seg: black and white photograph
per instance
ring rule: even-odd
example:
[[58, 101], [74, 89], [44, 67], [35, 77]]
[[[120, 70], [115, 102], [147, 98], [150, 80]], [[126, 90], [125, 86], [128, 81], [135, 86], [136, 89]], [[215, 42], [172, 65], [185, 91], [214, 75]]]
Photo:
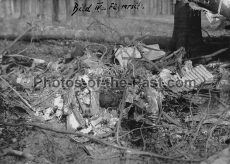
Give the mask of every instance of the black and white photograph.
[[0, 0], [0, 164], [230, 164], [230, 0]]

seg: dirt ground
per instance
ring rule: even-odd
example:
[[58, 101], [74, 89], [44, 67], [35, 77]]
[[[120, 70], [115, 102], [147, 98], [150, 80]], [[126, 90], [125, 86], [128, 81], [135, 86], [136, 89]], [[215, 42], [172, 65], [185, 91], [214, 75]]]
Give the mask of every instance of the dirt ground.
[[[108, 34], [110, 37], [118, 32], [122, 35], [136, 35], [145, 36], [147, 35], [152, 36], [171, 37], [173, 30], [174, 15], [168, 15], [162, 16], [160, 15], [153, 18], [137, 18], [133, 17], [127, 18], [111, 18], [92, 16], [90, 17], [78, 16], [75, 22], [71, 22], [68, 26], [64, 21], [64, 20], [59, 23], [55, 24], [50, 24], [49, 21], [33, 17], [25, 19], [10, 18], [0, 18], [0, 35], [2, 36], [11, 34], [20, 34], [31, 25], [37, 24], [40, 30], [43, 29], [48, 29], [50, 33], [54, 32], [58, 32], [58, 34], [63, 34], [63, 36], [68, 33], [74, 36], [76, 31], [87, 32], [85, 33], [94, 31], [99, 34], [103, 37], [107, 37]], [[220, 22], [219, 21], [215, 21], [211, 24], [203, 14], [202, 16], [202, 33], [204, 37], [211, 36], [229, 35], [228, 31], [222, 29], [216, 30]], [[89, 37], [95, 37], [94, 35]]]

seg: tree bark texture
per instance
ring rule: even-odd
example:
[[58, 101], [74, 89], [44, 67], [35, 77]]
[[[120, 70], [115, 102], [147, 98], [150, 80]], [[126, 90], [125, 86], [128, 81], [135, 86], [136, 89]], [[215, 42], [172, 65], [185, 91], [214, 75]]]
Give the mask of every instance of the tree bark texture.
[[20, 20], [22, 18], [26, 18], [26, 0], [21, 0], [20, 3], [21, 1], [20, 6], [20, 18], [19, 16]]
[[174, 51], [180, 48], [180, 47], [184, 47], [185, 48], [187, 53], [187, 57], [191, 57], [198, 56], [202, 54], [203, 54], [203, 49], [204, 45], [202, 36], [201, 27], [201, 15], [200, 11], [193, 10], [188, 6], [190, 5], [186, 4], [182, 1], [177, 1], [175, 8], [174, 22], [174, 26], [173, 35], [169, 44], [167, 48], [168, 50], [173, 51]]
[[53, 22], [59, 22], [59, 15], [58, 17], [59, 13], [59, 0], [53, 0]]
[[65, 0], [66, 8], [66, 23], [69, 24], [71, 19], [71, 4], [70, 0]]

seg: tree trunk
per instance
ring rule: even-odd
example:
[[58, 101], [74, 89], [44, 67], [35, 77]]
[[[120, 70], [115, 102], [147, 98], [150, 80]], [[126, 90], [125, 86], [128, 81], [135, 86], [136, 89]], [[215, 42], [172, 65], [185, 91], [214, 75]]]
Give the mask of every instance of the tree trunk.
[[[86, 6], [87, 8], [88, 1], [89, 0], [83, 0], [83, 7], [84, 5], [83, 9], [84, 11]], [[85, 16], [87, 15], [87, 12], [83, 11], [85, 12], [82, 12], [82, 15]]]
[[12, 0], [10, 0], [11, 12], [11, 13], [13, 16], [15, 12], [14, 7], [14, 1]]
[[59, 19], [59, 15], [58, 17], [59, 13], [59, 0], [53, 0], [53, 22], [60, 22]]
[[186, 54], [188, 58], [196, 56], [203, 54], [203, 49], [204, 45], [202, 36], [201, 27], [201, 15], [200, 11], [193, 10], [188, 6], [190, 5], [186, 4], [182, 1], [177, 1], [175, 8], [174, 22], [174, 26], [173, 35], [169, 44], [167, 48], [167, 50], [172, 51], [174, 51], [180, 48], [180, 47], [184, 47], [186, 50], [187, 54]]
[[[116, 17], [118, 18], [121, 17], [120, 13], [121, 15], [119, 7], [117, 11], [116, 9], [115, 16]], [[116, 0], [115, 2], [118, 6], [122, 3], [121, 2], [120, 0]]]
[[4, 4], [5, 10], [5, 15], [9, 16], [12, 15], [11, 6], [9, 5], [11, 5], [9, 0], [5, 0], [5, 6]]
[[107, 0], [107, 5], [106, 12], [106, 16], [109, 17], [111, 16], [109, 8], [111, 4], [111, 0]]
[[161, 12], [161, 1], [159, 0], [157, 0], [156, 5], [157, 5], [156, 9], [157, 13], [156, 15], [159, 15]]
[[45, 0], [39, 0], [37, 3], [37, 4], [39, 7], [38, 14], [37, 12], [37, 17], [42, 18], [40, 19], [45, 19], [45, 15], [44, 10], [45, 12], [44, 8], [45, 10]]
[[[138, 15], [137, 14], [137, 9], [131, 9], [133, 17], [134, 16]], [[137, 4], [137, 0], [133, 0], [133, 5]]]
[[[96, 0], [96, 5], [102, 2], [101, 0]], [[101, 10], [98, 10], [98, 13], [101, 14]]]
[[33, 15], [34, 13], [32, 10], [32, 0], [27, 1], [28, 5], [27, 5], [29, 12], [30, 15]]
[[148, 10], [147, 15], [150, 15], [148, 16], [152, 15], [152, 0], [148, 0]]
[[6, 0], [2, 0], [1, 4], [2, 6], [1, 7], [3, 15], [4, 14], [3, 18], [7, 16], [6, 3], [7, 3]]
[[153, 16], [157, 15], [157, 0], [153, 0], [152, 9], [153, 7]]
[[71, 4], [70, 0], [65, 0], [66, 8], [66, 23], [69, 24], [70, 24], [71, 16], [71, 6], [70, 8]]
[[21, 0], [20, 3], [20, 15], [19, 19], [26, 18], [26, 0]]

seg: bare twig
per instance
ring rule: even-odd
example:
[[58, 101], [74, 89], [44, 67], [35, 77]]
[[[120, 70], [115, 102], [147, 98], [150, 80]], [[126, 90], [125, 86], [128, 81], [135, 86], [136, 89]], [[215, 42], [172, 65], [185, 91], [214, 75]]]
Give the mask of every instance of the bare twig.
[[211, 37], [207, 31], [202, 28], [200, 29], [202, 30], [207, 34], [209, 39], [211, 40]]
[[[169, 55], [165, 55], [165, 57], [160, 61], [164, 61], [172, 57], [183, 49], [183, 47], [180, 48]], [[169, 53], [170, 53], [170, 52], [169, 51]]]
[[117, 127], [116, 137], [117, 143], [120, 147], [121, 146], [119, 140], [119, 133], [121, 122], [123, 116], [123, 112], [126, 100], [126, 89], [123, 94], [123, 97], [121, 102], [120, 111], [119, 122], [118, 120]]
[[146, 142], [143, 135], [142, 130], [144, 123], [145, 122], [143, 122], [140, 129], [141, 136], [143, 141], [143, 146], [144, 144], [143, 149], [144, 151], [146, 148]]
[[[0, 75], [0, 79], [14, 91], [20, 98], [31, 110], [35, 112], [35, 108], [34, 110], [33, 107], [19, 94], [6, 80], [5, 82], [5, 78], [4, 80]], [[24, 110], [26, 110], [28, 114], [33, 115], [34, 115], [32, 112], [26, 109]]]
[[119, 146], [105, 141], [97, 138], [93, 136], [88, 135], [81, 133], [75, 132], [65, 131], [44, 126], [31, 123], [23, 123], [15, 124], [9, 123], [2, 121], [0, 121], [0, 125], [1, 124], [8, 126], [16, 127], [21, 126], [31, 126], [46, 130], [52, 131], [58, 133], [67, 134], [71, 134], [83, 137], [86, 137], [90, 139], [99, 143], [103, 144], [119, 149], [124, 150], [128, 153], [142, 155], [151, 156], [157, 158], [172, 160], [179, 161], [191, 161], [198, 162], [206, 159], [178, 159], [174, 157], [169, 157], [153, 153], [149, 152], [136, 150], [125, 147]]
[[[193, 112], [192, 112], [192, 103], [193, 103], [193, 99], [192, 99], [195, 96], [195, 94], [192, 95], [192, 97], [191, 96], [190, 107], [189, 108], [190, 109], [190, 113], [192, 118], [192, 127], [194, 124]], [[196, 96], [198, 96], [199, 93], [205, 83], [205, 82], [202, 83], [198, 90], [197, 89]], [[203, 77], [204, 78], [204, 77]], [[205, 80], [204, 81], [205, 81]]]
[[29, 57], [21, 55], [18, 54], [20, 54], [28, 49], [29, 48], [26, 48], [16, 54], [11, 54], [6, 56], [11, 57], [20, 57], [29, 58]]
[[[211, 54], [203, 56], [193, 57], [195, 58], [190, 58], [189, 60], [199, 59], [203, 59], [207, 58], [205, 59], [213, 57], [222, 53], [230, 49], [228, 48], [223, 48], [225, 49], [221, 49]], [[185, 60], [185, 59], [184, 58], [184, 60]]]
[[162, 110], [162, 114], [172, 123], [176, 125], [181, 127], [182, 125], [177, 121], [172, 118], [166, 113], [163, 111]]

